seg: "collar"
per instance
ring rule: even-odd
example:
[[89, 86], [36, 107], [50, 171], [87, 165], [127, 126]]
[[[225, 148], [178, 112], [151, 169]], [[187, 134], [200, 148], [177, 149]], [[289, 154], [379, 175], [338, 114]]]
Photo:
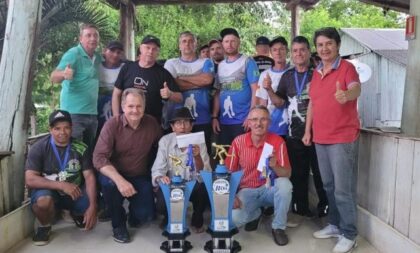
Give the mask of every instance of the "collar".
[[[89, 58], [90, 60], [90, 57], [86, 52], [82, 45], [81, 46], [81, 42], [80, 44], [79, 42], [77, 47], [80, 54], [81, 54], [85, 57]], [[93, 55], [94, 56], [96, 56], [96, 50]]]
[[[129, 125], [128, 120], [126, 118], [124, 113], [123, 113], [119, 116], [122, 117], [122, 121], [123, 127], [130, 127], [130, 129], [132, 129]], [[144, 120], [145, 115], [144, 114], [140, 121], [139, 126], [135, 130], [139, 129], [142, 124], [143, 118]]]
[[[337, 57], [334, 61], [332, 65], [332, 69], [336, 70], [337, 69], [338, 69], [341, 63], [341, 58], [342, 57], [338, 56]], [[317, 67], [317, 71], [320, 72], [321, 72], [324, 66], [322, 62], [322, 60]]]
[[[264, 145], [259, 146], [261, 147], [256, 147], [253, 143], [251, 137], [251, 132], [247, 132], [246, 134], [245, 132], [245, 145], [248, 147], [262, 148]], [[267, 138], [267, 134], [268, 134], [267, 132], [266, 136], [265, 140], [266, 139]], [[264, 139], [264, 143], [265, 141]]]

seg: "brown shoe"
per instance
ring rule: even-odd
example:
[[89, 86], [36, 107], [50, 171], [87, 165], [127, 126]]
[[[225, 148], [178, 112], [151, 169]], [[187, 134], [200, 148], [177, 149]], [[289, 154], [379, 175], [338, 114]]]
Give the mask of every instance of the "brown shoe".
[[274, 240], [277, 245], [283, 246], [287, 244], [289, 240], [288, 241], [288, 236], [286, 234], [284, 230], [280, 229], [272, 229], [272, 233], [273, 237]]

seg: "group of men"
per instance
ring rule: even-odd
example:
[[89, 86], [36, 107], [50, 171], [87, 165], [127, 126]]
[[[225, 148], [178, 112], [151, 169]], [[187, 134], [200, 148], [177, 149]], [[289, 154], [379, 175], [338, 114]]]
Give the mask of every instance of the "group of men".
[[[289, 210], [301, 217], [314, 217], [308, 205], [308, 174], [312, 170], [319, 199], [317, 214], [321, 217], [328, 214], [328, 200], [321, 180], [315, 147], [311, 140], [312, 106], [309, 94], [309, 84], [315, 69], [310, 64], [310, 43], [305, 37], [298, 36], [293, 39], [290, 49], [291, 65], [286, 61], [289, 51], [287, 40], [280, 36], [270, 41], [267, 37], [259, 37], [256, 42], [257, 56], [249, 57], [240, 53], [240, 35], [234, 28], [225, 28], [220, 33], [220, 38], [209, 42], [203, 54], [197, 55], [197, 37], [191, 32], [182, 32], [179, 36], [179, 57], [167, 60], [163, 67], [156, 63], [162, 43], [156, 36], [148, 35], [141, 40], [137, 61], [122, 63], [123, 45], [115, 41], [109, 43], [103, 53], [104, 59], [96, 51], [99, 41], [99, 31], [92, 25], [85, 25], [80, 28], [79, 44], [65, 53], [56, 69], [51, 75], [51, 80], [62, 85], [60, 109], [49, 115], [50, 134], [31, 147], [26, 167], [26, 183], [32, 191], [31, 198], [32, 208], [40, 224], [33, 239], [35, 245], [47, 244], [56, 207], [69, 209], [77, 225], [85, 229], [91, 229], [96, 221], [98, 184], [111, 219], [114, 240], [123, 244], [131, 240], [126, 226], [139, 227], [155, 218], [156, 212], [165, 215], [166, 209], [161, 192], [158, 188], [159, 183], [170, 184], [170, 176], [180, 172], [168, 157], [175, 154], [183, 163], [192, 162], [197, 171], [211, 170], [209, 156], [211, 140], [215, 135], [218, 143], [231, 146], [225, 163], [230, 171], [245, 170], [234, 204], [233, 219], [237, 226], [245, 225], [246, 232], [256, 230], [262, 213], [273, 207], [272, 236], [277, 245], [287, 245], [288, 238], [285, 232]], [[208, 202], [206, 190], [197, 174], [193, 176], [182, 170], [180, 174], [184, 179], [198, 179], [191, 198], [194, 210], [191, 222], [193, 230], [198, 233], [204, 231], [203, 213]], [[178, 147], [175, 136], [204, 131], [206, 144], [193, 146], [191, 158], [187, 149]], [[273, 152], [268, 161], [268, 165], [275, 179], [263, 178], [256, 168], [265, 143], [273, 145]], [[128, 214], [123, 206], [124, 198], [129, 201]], [[342, 100], [347, 89], [340, 86]], [[343, 225], [334, 220], [337, 231]], [[334, 236], [338, 233], [330, 233], [322, 239]], [[354, 101], [357, 96], [348, 100]], [[166, 216], [162, 224], [167, 222]]]

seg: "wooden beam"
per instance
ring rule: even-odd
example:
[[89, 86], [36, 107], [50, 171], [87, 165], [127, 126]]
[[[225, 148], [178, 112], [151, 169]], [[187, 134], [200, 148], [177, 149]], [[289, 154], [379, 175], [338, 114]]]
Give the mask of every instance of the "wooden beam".
[[131, 60], [135, 60], [135, 55], [134, 34], [135, 9], [135, 5], [129, 0], [126, 4], [120, 4], [120, 31], [119, 38], [124, 46], [125, 54], [127, 59]]

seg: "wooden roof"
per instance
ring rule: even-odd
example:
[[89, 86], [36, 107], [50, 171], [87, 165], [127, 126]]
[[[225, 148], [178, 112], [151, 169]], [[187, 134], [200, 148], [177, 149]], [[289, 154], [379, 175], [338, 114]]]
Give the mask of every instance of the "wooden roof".
[[382, 7], [386, 10], [389, 9], [407, 13], [409, 12], [410, 4], [410, 0], [359, 0], [359, 1], [374, 5], [381, 7]]
[[[227, 3], [238, 3], [253, 2], [257, 2], [257, 0], [135, 0], [131, 0], [135, 5], [160, 5], [183, 4], [206, 4]], [[297, 4], [304, 8], [309, 8], [319, 2], [319, 0], [277, 0], [277, 1], [292, 5], [293, 4]], [[120, 4], [128, 2], [129, 0], [106, 0], [109, 4], [115, 8], [119, 9]], [[258, 0], [259, 1], [274, 1], [272, 0]]]

